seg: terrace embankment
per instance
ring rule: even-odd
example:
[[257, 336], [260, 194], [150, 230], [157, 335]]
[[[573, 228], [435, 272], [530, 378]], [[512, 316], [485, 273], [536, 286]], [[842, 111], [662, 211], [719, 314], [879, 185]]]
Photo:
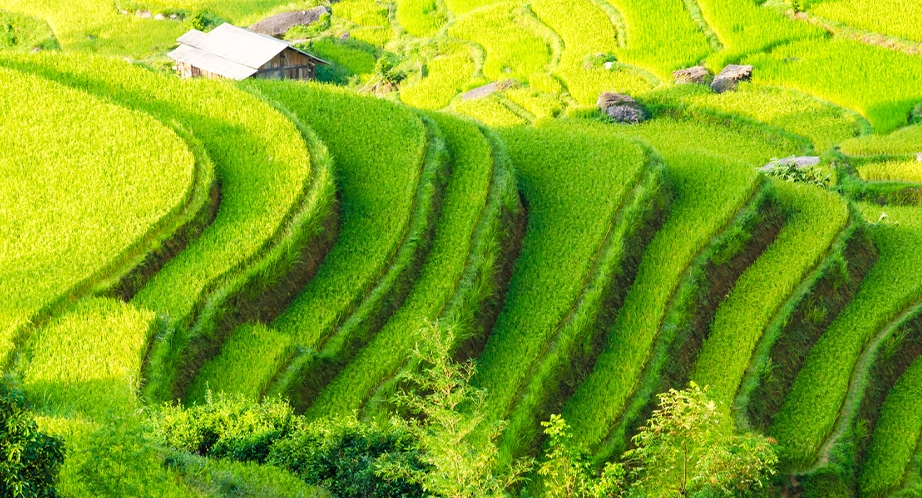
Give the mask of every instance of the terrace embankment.
[[662, 160], [651, 150], [647, 150], [647, 169], [614, 215], [605, 238], [594, 257], [590, 271], [578, 298], [557, 326], [556, 332], [545, 345], [537, 360], [531, 367], [505, 418], [510, 422], [500, 441], [501, 460], [537, 454], [544, 440], [539, 425], [553, 413], [559, 413], [569, 398], [594, 367], [597, 358], [604, 346], [606, 337], [636, 277], [645, 249], [664, 222], [672, 197]]
[[747, 203], [727, 225], [724, 229], [695, 259], [670, 301], [667, 313], [653, 347], [653, 352], [624, 411], [612, 425], [596, 453], [596, 459], [603, 460], [626, 449], [634, 431], [652, 412], [655, 394], [673, 388], [683, 388], [687, 383], [698, 351], [708, 335], [711, 324], [718, 308], [741, 275], [773, 242], [784, 225], [784, 215], [772, 185], [764, 180]]
[[410, 293], [431, 248], [450, 172], [450, 163], [445, 143], [437, 124], [429, 119], [424, 119], [428, 132], [428, 148], [411, 210], [411, 217], [395, 254], [380, 277], [366, 297], [328, 338], [315, 346], [315, 351], [303, 353], [296, 361], [296, 370], [287, 386], [286, 393], [297, 410], [306, 411], [321, 392], [377, 333], [403, 304]]
[[877, 252], [873, 244], [867, 236], [861, 215], [853, 213], [850, 226], [842, 235], [839, 242], [823, 263], [818, 277], [782, 325], [770, 349], [766, 360], [759, 372], [753, 374], [755, 383], [745, 408], [749, 423], [754, 428], [765, 431], [771, 426], [774, 416], [780, 409], [796, 377], [814, 344], [851, 300], [860, 287], [864, 277], [877, 260]]

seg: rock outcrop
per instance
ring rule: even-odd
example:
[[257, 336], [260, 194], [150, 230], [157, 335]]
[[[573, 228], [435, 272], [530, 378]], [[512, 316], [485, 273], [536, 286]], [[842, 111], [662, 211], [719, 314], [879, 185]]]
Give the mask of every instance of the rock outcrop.
[[646, 119], [646, 114], [637, 102], [633, 98], [627, 95], [607, 92], [601, 94], [597, 102], [597, 107], [614, 122], [627, 123], [640, 123]]
[[673, 72], [674, 80], [677, 84], [691, 83], [696, 84], [707, 84], [711, 76], [710, 72], [703, 66], [695, 66]]
[[281, 13], [270, 17], [249, 26], [248, 30], [258, 33], [278, 37], [285, 35], [292, 27], [299, 25], [308, 26], [318, 21], [326, 14], [331, 14], [331, 9], [326, 6], [320, 6], [307, 10]]
[[736, 88], [738, 81], [750, 80], [753, 70], [753, 66], [749, 65], [728, 65], [716, 76], [710, 86], [717, 93], [723, 93]]

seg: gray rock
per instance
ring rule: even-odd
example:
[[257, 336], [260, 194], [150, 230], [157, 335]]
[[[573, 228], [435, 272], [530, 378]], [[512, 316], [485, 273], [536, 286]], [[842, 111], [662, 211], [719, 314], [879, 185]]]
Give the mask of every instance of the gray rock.
[[288, 12], [281, 13], [270, 17], [251, 25], [248, 29], [254, 32], [271, 36], [282, 36], [288, 32], [291, 28], [297, 25], [301, 25], [308, 26], [320, 20], [323, 15], [331, 13], [331, 9], [327, 6], [319, 6], [308, 10]]
[[695, 66], [673, 72], [674, 80], [676, 84], [686, 83], [703, 84], [707, 84], [707, 81], [711, 76], [710, 72], [702, 66]]
[[161, 21], [167, 19], [165, 18], [167, 17], [162, 14], [158, 14], [154, 16], [154, 20], [156, 20]]
[[735, 89], [738, 82], [751, 79], [753, 68], [751, 65], [728, 65], [716, 76], [711, 84], [711, 88], [717, 93], [723, 93], [730, 90]]
[[780, 166], [792, 165], [799, 169], [802, 169], [816, 166], [820, 164], [820, 157], [816, 156], [792, 156], [790, 157], [773, 161], [760, 168], [759, 171], [767, 172]]
[[916, 158], [917, 162], [918, 162], [922, 163], [922, 152], [920, 152], [916, 154]]
[[152, 19], [153, 17], [152, 13], [148, 10], [139, 10], [136, 12], [136, 16], [140, 18], [147, 19]]
[[608, 70], [612, 70], [614, 68], [615, 64], [614, 62], [608, 61], [610, 62], [605, 62], [603, 65], [604, 69]]
[[516, 81], [511, 79], [502, 81], [490, 83], [471, 90], [463, 94], [461, 98], [463, 100], [470, 100], [484, 97], [489, 95], [506, 89], [514, 85]]
[[631, 97], [627, 95], [608, 92], [601, 94], [597, 102], [597, 107], [613, 121], [623, 123], [638, 123], [646, 120], [646, 114], [636, 101]]

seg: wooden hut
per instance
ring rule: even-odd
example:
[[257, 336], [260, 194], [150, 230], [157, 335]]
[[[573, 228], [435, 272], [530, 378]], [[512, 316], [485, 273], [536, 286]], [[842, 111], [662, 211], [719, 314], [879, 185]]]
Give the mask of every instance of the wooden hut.
[[314, 79], [317, 65], [327, 65], [326, 61], [292, 47], [287, 42], [253, 32], [225, 23], [208, 33], [192, 30], [178, 39], [179, 47], [167, 55], [176, 61], [176, 70], [184, 77], [224, 78], [238, 80], [243, 80], [251, 77], [271, 79], [286, 79], [303, 80]]

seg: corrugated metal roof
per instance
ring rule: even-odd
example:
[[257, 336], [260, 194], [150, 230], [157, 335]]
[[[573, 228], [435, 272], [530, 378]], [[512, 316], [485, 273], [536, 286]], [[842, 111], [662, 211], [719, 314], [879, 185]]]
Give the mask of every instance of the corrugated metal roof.
[[228, 78], [236, 80], [243, 80], [255, 74], [258, 70], [209, 53], [189, 45], [182, 45], [167, 55], [177, 61], [187, 63], [206, 71]]
[[209, 53], [252, 68], [258, 68], [290, 46], [286, 43], [270, 37], [266, 37], [226, 23], [213, 30], [203, 37], [195, 37], [194, 43], [184, 43]]
[[[286, 49], [290, 48], [304, 54], [322, 64], [328, 64], [327, 62], [293, 48], [286, 42], [267, 36], [256, 33], [225, 23], [206, 34], [197, 30], [190, 31], [177, 40], [182, 45], [168, 55], [175, 60], [188, 63], [205, 70], [225, 77], [242, 80], [257, 72], [259, 68]], [[247, 68], [248, 72], [242, 68]]]

